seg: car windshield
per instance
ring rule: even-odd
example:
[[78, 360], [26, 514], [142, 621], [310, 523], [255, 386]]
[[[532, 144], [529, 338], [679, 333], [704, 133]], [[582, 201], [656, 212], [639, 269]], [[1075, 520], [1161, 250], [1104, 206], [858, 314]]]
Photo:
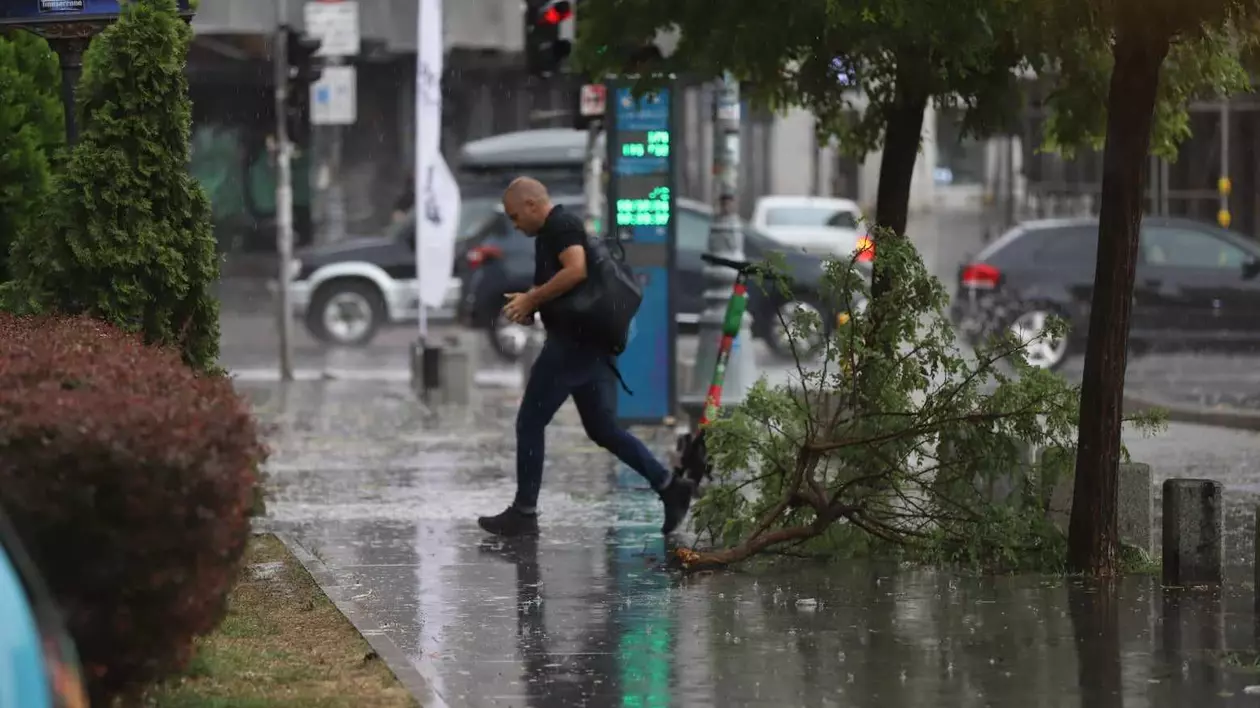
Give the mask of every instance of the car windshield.
[[817, 207], [795, 206], [774, 208], [768, 209], [766, 217], [766, 225], [774, 227], [829, 227], [851, 229], [857, 229], [857, 215], [852, 211], [827, 207]]

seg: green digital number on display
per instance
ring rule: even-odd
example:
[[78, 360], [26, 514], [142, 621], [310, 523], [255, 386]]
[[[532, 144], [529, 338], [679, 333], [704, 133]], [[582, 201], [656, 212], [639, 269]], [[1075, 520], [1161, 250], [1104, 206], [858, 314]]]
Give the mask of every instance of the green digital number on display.
[[648, 131], [646, 138], [646, 143], [627, 143], [622, 146], [622, 157], [644, 157], [649, 156], [657, 158], [667, 158], [670, 154], [670, 131]]
[[646, 199], [617, 199], [617, 223], [618, 227], [637, 226], [664, 226], [669, 224], [670, 218], [669, 187], [655, 187]]

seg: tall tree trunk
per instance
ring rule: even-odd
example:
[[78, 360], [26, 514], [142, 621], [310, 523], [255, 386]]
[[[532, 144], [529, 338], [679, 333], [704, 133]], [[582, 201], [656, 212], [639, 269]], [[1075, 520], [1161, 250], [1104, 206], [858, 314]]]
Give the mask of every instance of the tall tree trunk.
[[1121, 441], [1122, 404], [1139, 233], [1144, 201], [1143, 173], [1147, 160], [1161, 65], [1169, 49], [1169, 38], [1118, 31], [1113, 51], [1115, 62], [1109, 90], [1107, 127], [1102, 180], [1099, 243], [1082, 388], [1075, 485], [1069, 533], [1069, 565], [1075, 570], [1101, 576], [1114, 573], [1117, 545], [1117, 483]]
[[[919, 152], [925, 111], [929, 97], [928, 92], [909, 77], [916, 65], [899, 62], [894, 100], [887, 116], [877, 191], [875, 222], [877, 226], [890, 230], [898, 237], [904, 237], [908, 218], [908, 207], [914, 168]], [[876, 266], [871, 294], [875, 297], [888, 290], [889, 284], [886, 273]], [[874, 249], [878, 255], [878, 241]]]

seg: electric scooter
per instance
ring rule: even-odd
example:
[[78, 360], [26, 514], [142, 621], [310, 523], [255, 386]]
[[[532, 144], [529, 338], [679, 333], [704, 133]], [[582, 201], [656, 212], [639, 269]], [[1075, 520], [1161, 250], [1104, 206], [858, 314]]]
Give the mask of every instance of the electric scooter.
[[712, 465], [709, 461], [705, 441], [705, 429], [710, 422], [715, 419], [719, 411], [727, 366], [729, 362], [735, 339], [739, 332], [747, 305], [747, 281], [750, 275], [759, 273], [773, 278], [773, 272], [767, 267], [752, 263], [728, 259], [705, 253], [701, 257], [706, 263], [735, 270], [737, 274], [723, 320], [722, 335], [719, 344], [715, 366], [697, 430], [679, 436], [676, 445], [678, 463], [674, 473], [692, 483], [694, 497], [703, 496], [702, 481], [711, 478]]

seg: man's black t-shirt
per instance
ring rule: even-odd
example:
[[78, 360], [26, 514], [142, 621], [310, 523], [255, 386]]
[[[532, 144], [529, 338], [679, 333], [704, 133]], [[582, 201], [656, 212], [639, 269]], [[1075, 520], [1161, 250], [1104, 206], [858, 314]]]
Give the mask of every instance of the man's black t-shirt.
[[[554, 277], [562, 268], [559, 256], [564, 251], [573, 246], [585, 246], [587, 237], [585, 226], [578, 217], [558, 206], [554, 206], [535, 237], [535, 260], [534, 283], [536, 287], [544, 284]], [[554, 313], [548, 313], [548, 308], [545, 304], [540, 311], [544, 325], [549, 332], [573, 335], [572, 328]]]

